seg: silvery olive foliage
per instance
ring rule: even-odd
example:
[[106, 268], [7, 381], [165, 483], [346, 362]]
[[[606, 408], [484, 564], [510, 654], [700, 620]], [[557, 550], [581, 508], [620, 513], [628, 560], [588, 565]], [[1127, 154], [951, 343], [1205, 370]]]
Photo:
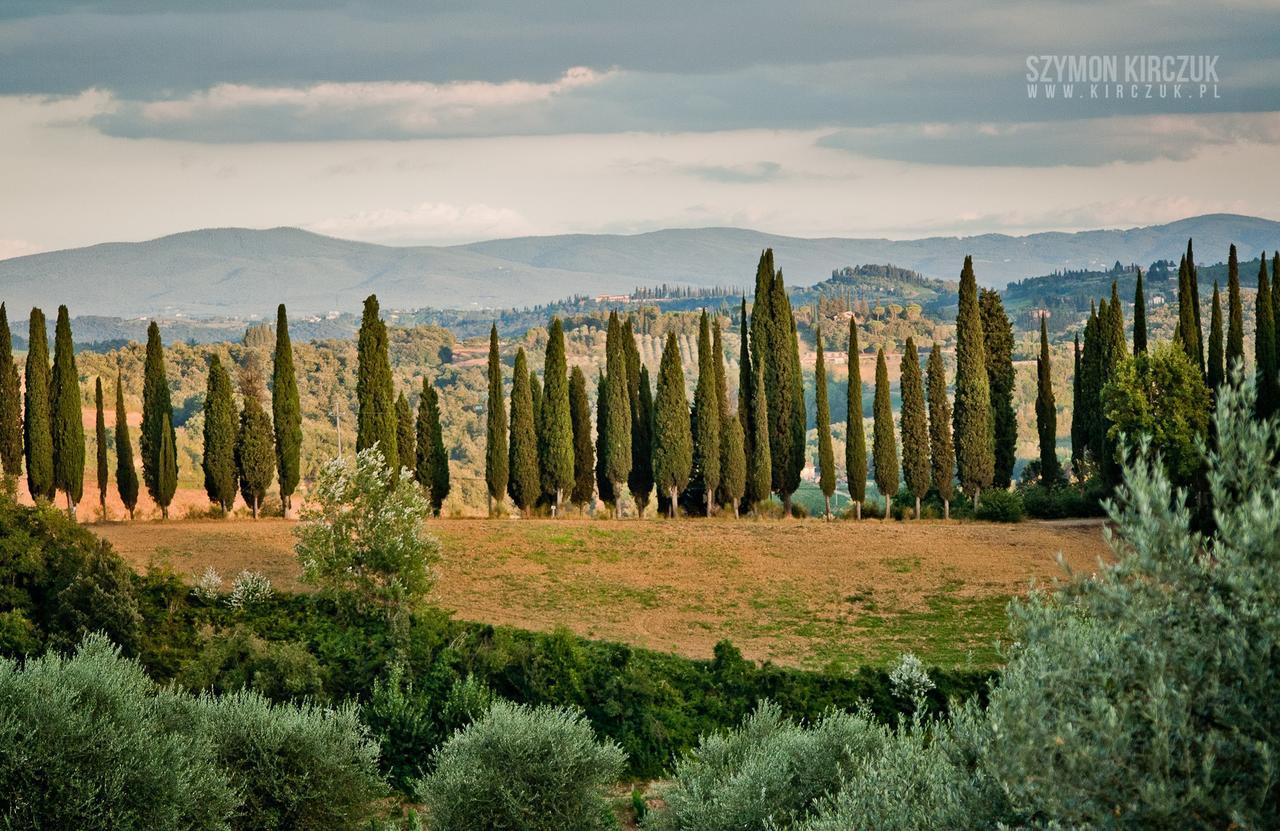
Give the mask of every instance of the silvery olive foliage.
[[239, 573], [233, 582], [231, 591], [228, 596], [227, 601], [228, 605], [236, 609], [245, 609], [262, 603], [270, 599], [273, 593], [271, 581], [259, 572], [245, 570]]
[[893, 694], [903, 700], [913, 702], [923, 699], [935, 686], [923, 663], [914, 653], [909, 652], [901, 655], [898, 663], [890, 673], [889, 679]]
[[220, 573], [211, 566], [207, 566], [201, 575], [192, 591], [195, 596], [206, 603], [216, 602], [221, 592], [223, 585], [223, 579]]

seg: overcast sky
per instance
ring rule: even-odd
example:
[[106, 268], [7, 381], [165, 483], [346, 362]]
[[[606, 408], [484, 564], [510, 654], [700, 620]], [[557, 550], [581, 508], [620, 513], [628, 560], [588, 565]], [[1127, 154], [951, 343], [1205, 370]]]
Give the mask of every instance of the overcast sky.
[[[103, 241], [145, 239], [197, 227], [296, 225], [336, 236], [395, 244], [454, 243], [501, 236], [729, 225], [802, 236], [918, 236], [1136, 226], [1221, 210], [1280, 219], [1280, 6], [1275, 0], [1016, 3], [999, 1], [835, 2], [514, 0], [496, 3], [437, 0], [201, 2], [4, 0], [0, 4], [0, 258]], [[1054, 99], [1028, 97], [1028, 55], [1116, 55], [1122, 77], [1127, 55], [1214, 55], [1217, 83], [1202, 94], [1197, 82], [1115, 99], [1078, 82], [1069, 101], [1053, 73]]]

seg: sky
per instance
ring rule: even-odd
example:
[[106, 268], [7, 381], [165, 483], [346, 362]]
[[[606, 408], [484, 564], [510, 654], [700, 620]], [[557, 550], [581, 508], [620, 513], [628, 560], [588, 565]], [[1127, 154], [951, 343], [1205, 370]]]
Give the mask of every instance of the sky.
[[107, 241], [148, 239], [193, 228], [297, 226], [334, 236], [391, 244], [448, 244], [528, 234], [635, 233], [671, 227], [737, 226], [790, 235], [906, 238], [1149, 225], [1207, 212], [1280, 215], [1280, 1], [1126, 0], [1026, 3], [986, 0], [839, 2], [511, 0], [507, 2], [278, 0], [269, 2], [3, 0], [0, 4], [0, 258]]

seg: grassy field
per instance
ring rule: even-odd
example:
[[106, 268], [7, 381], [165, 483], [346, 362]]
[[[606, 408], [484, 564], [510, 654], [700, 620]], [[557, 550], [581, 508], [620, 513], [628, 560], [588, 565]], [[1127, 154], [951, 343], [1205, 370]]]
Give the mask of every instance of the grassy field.
[[[706, 658], [717, 641], [728, 638], [749, 657], [809, 668], [889, 662], [908, 649], [937, 666], [990, 665], [998, 658], [994, 643], [1005, 635], [1005, 603], [1035, 580], [1045, 582], [1063, 574], [1056, 560], [1059, 552], [1074, 571], [1088, 573], [1107, 552], [1099, 522], [941, 523], [687, 520], [616, 521], [566, 519], [558, 520], [439, 520], [429, 526], [444, 548], [433, 601], [464, 619], [545, 631], [563, 625], [580, 635]], [[280, 589], [300, 588], [292, 547], [292, 523], [279, 519], [101, 523], [92, 527], [138, 569], [163, 562], [189, 578], [212, 566], [229, 580], [243, 568], [264, 572]]]

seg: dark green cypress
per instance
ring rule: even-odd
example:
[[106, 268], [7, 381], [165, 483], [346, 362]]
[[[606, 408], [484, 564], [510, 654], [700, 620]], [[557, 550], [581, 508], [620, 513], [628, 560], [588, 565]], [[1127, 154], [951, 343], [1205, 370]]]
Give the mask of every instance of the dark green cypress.
[[1190, 273], [1185, 255], [1179, 265], [1179, 314], [1176, 332], [1176, 338], [1194, 365], [1204, 374], [1204, 358], [1198, 344], [1197, 312], [1198, 303], [1194, 302], [1194, 290]]
[[849, 327], [847, 407], [846, 422], [846, 443], [845, 462], [850, 496], [855, 505], [857, 518], [861, 519], [862, 506], [866, 495], [867, 469], [867, 458], [863, 406], [863, 395], [860, 371], [860, 352], [856, 319], [850, 316]]
[[277, 314], [276, 337], [273, 361], [272, 413], [278, 478], [283, 511], [287, 517], [292, 515], [292, 497], [300, 481], [302, 432], [300, 403], [285, 305], [279, 304]]
[[1244, 357], [1243, 322], [1243, 307], [1240, 286], [1237, 250], [1233, 243], [1229, 250], [1228, 273], [1228, 296], [1227, 333], [1224, 354], [1224, 369], [1229, 372], [1237, 361], [1243, 363]]
[[13, 356], [11, 332], [4, 303], [0, 303], [0, 471], [10, 483], [21, 474], [23, 451], [22, 412], [19, 372]]
[[421, 387], [416, 414], [412, 421], [412, 425], [414, 457], [412, 467], [415, 481], [430, 494], [432, 476], [430, 455], [432, 427], [431, 383], [424, 376]]
[[[540, 429], [542, 414], [542, 387], [536, 374], [531, 368], [528, 375], [529, 380], [530, 396], [536, 433]], [[541, 460], [539, 457], [539, 469], [541, 477]]]
[[[1273, 255], [1271, 276], [1273, 323], [1273, 327], [1280, 327], [1280, 286], [1277, 286], [1277, 275], [1280, 275], [1280, 250]], [[1277, 366], [1280, 367], [1280, 328], [1277, 328], [1275, 337], [1277, 349]], [[1265, 251], [1261, 256], [1265, 260]]]
[[539, 451], [543, 491], [554, 495], [553, 513], [558, 513], [563, 501], [564, 493], [572, 488], [574, 481], [574, 444], [570, 408], [568, 368], [566, 361], [563, 326], [557, 316], [551, 321], [544, 365], [545, 391], [540, 422]]
[[[752, 443], [754, 435], [754, 407], [753, 390], [757, 373], [753, 367], [748, 328], [748, 318], [745, 295], [741, 301], [740, 322], [739, 380], [737, 396], [737, 416], [743, 431], [744, 443], [744, 459], [749, 461], [753, 455]], [[750, 495], [750, 486], [746, 484], [746, 493]]]
[[1272, 287], [1268, 279], [1265, 252], [1261, 256], [1256, 303], [1255, 358], [1257, 377], [1257, 409], [1261, 418], [1271, 418], [1280, 407], [1280, 380], [1277, 367], [1275, 322], [1273, 315]]
[[396, 445], [397, 427], [394, 398], [394, 386], [390, 367], [387, 325], [380, 319], [379, 304], [375, 294], [365, 299], [358, 339], [358, 364], [357, 387], [358, 417], [356, 448], [358, 452], [378, 445], [386, 464], [394, 470], [400, 458]]
[[1198, 280], [1191, 237], [1187, 244], [1186, 258], [1188, 273], [1189, 297], [1194, 325], [1194, 346], [1199, 356], [1198, 364], [1203, 375], [1205, 368], [1205, 344], [1201, 319], [1200, 298], [1198, 288]]
[[993, 483], [995, 461], [994, 438], [989, 380], [985, 362], [984, 333], [976, 280], [970, 256], [966, 256], [960, 280], [957, 325], [957, 364], [953, 418], [954, 443], [961, 486], [972, 496], [975, 507], [979, 504], [981, 491]]
[[[799, 487], [807, 455], [807, 411], [805, 403], [803, 377], [799, 353], [799, 340], [797, 323], [788, 297], [783, 291], [783, 300], [777, 307], [783, 309], [784, 319], [788, 326], [788, 341], [790, 356], [791, 406], [792, 404], [790, 459], [788, 471], [783, 483], [783, 499], [786, 516], [790, 517], [792, 496]], [[782, 290], [782, 274], [779, 270], [776, 286]]]
[[440, 517], [443, 503], [450, 493], [451, 485], [448, 455], [444, 447], [441, 414], [439, 402], [439, 391], [424, 378], [417, 414], [416, 427], [416, 440], [415, 473], [420, 485], [428, 490], [433, 514]]
[[1071, 462], [1072, 470], [1077, 479], [1082, 479], [1083, 463], [1087, 446], [1087, 435], [1086, 424], [1087, 418], [1082, 383], [1082, 354], [1079, 332], [1074, 335], [1074, 367], [1072, 385], [1073, 399], [1071, 427]]
[[915, 498], [915, 518], [920, 519], [920, 502], [931, 486], [930, 438], [928, 429], [924, 386], [917, 349], [913, 337], [908, 337], [904, 348], [900, 376], [901, 408], [902, 471], [906, 486]]
[[33, 308], [30, 319], [28, 350], [25, 366], [24, 411], [24, 448], [29, 492], [33, 499], [47, 501], [53, 498], [55, 490], [52, 428], [50, 411], [52, 378], [49, 363], [46, 322], [43, 312], [38, 308]]
[[747, 475], [747, 460], [745, 456], [742, 422], [734, 416], [722, 421], [723, 428], [721, 434], [721, 494], [722, 504], [732, 510], [735, 518], [738, 517], [739, 505], [745, 494]]
[[173, 493], [167, 486], [171, 480], [176, 485], [176, 452], [172, 457], [172, 469], [161, 458], [161, 449], [166, 442], [176, 449], [176, 439], [173, 428], [171, 396], [165, 365], [164, 351], [157, 325], [153, 320], [149, 326], [144, 370], [143, 407], [140, 445], [143, 465], [143, 480], [152, 498], [161, 509], [162, 517], [168, 519], [168, 509]]
[[574, 482], [569, 500], [581, 510], [590, 502], [594, 494], [594, 468], [595, 460], [591, 429], [591, 414], [584, 373], [578, 365], [571, 370], [569, 384], [570, 416], [574, 446]]
[[885, 500], [884, 520], [889, 518], [892, 499], [898, 490], [900, 473], [898, 453], [894, 427], [887, 367], [883, 349], [879, 349], [877, 356], [876, 381], [873, 414], [873, 444], [874, 480]]
[[[401, 469], [406, 469], [416, 474], [418, 457], [414, 414], [403, 391], [397, 395], [395, 406], [397, 425], [397, 442], [398, 464]], [[419, 480], [425, 487], [430, 485]]]
[[1037, 361], [1037, 379], [1036, 420], [1039, 444], [1041, 481], [1046, 487], [1058, 484], [1061, 479], [1061, 469], [1056, 452], [1057, 428], [1056, 402], [1052, 384], [1052, 373], [1046, 321], [1042, 316], [1040, 330], [1040, 351]]
[[98, 487], [101, 513], [104, 521], [106, 517], [106, 496], [109, 484], [108, 454], [103, 393], [101, 378], [97, 377], [95, 381], [95, 438], [96, 460], [96, 479]]
[[202, 466], [206, 491], [211, 502], [217, 505], [226, 513], [232, 509], [238, 488], [238, 473], [235, 454], [238, 435], [237, 415], [234, 401], [232, 381], [216, 352], [211, 358], [207, 380], [204, 407], [203, 445]]
[[620, 496], [623, 483], [627, 482], [632, 466], [631, 412], [627, 368], [626, 348], [622, 339], [622, 325], [615, 311], [610, 313], [606, 341], [606, 375], [609, 381], [606, 385], [607, 433], [603, 438], [599, 450], [603, 455], [606, 475], [613, 484], [612, 493]]
[[515, 506], [527, 515], [541, 494], [541, 487], [537, 456], [537, 441], [530, 384], [530, 375], [524, 350], [520, 348], [517, 352], [513, 372], [513, 381], [511, 394], [508, 490]]
[[1211, 308], [1211, 326], [1208, 347], [1207, 380], [1210, 390], [1215, 396], [1224, 379], [1224, 351], [1223, 318], [1218, 284], [1215, 280]]
[[654, 428], [654, 401], [648, 368], [640, 364], [637, 387], [637, 407], [632, 432], [632, 469], [628, 476], [628, 486], [636, 505], [638, 516], [642, 517], [654, 489], [654, 480], [652, 451]]
[[500, 505], [506, 494], [508, 477], [508, 435], [507, 412], [504, 404], [502, 370], [500, 361], [498, 336], [495, 324], [491, 326], [487, 372], [488, 391], [486, 421], [486, 441], [485, 476], [489, 516], [493, 515], [495, 502]]
[[1147, 352], [1147, 322], [1145, 304], [1145, 296], [1142, 271], [1139, 267], [1137, 274], [1134, 301], [1134, 316], [1133, 331], [1134, 355]]
[[[1109, 310], [1111, 329], [1108, 341], [1109, 347], [1108, 356], [1111, 370], [1128, 356], [1128, 347], [1125, 337], [1125, 325], [1123, 315], [1123, 308], [1118, 296], [1118, 288], [1117, 281], [1112, 282]], [[1109, 381], [1112, 375], [1109, 371], [1107, 379]]]
[[51, 429], [55, 488], [63, 492], [67, 500], [68, 513], [75, 518], [76, 506], [82, 497], [85, 461], [85, 443], [82, 399], [67, 306], [59, 306], [55, 334], [55, 350], [51, 382]]
[[613, 489], [614, 482], [609, 478], [606, 461], [606, 448], [608, 432], [608, 406], [609, 402], [608, 381], [602, 369], [598, 372], [596, 403], [596, 466], [595, 470], [596, 486], [600, 500], [617, 513], [616, 495]]
[[134, 462], [132, 442], [128, 424], [123, 391], [122, 373], [118, 373], [115, 406], [115, 420], [114, 435], [117, 461], [116, 474], [117, 489], [124, 506], [129, 513], [130, 519], [134, 518], [139, 490], [139, 482]]
[[953, 494], [953, 484], [955, 476], [955, 459], [952, 435], [952, 418], [944, 363], [939, 345], [936, 340], [932, 347], [927, 366], [927, 372], [930, 448], [930, 463], [933, 485], [943, 502], [945, 519], [949, 519], [949, 507]]
[[1103, 387], [1102, 320], [1106, 305], [1104, 300], [1100, 309], [1095, 304], [1085, 327], [1081, 356], [1081, 369], [1080, 410], [1082, 417], [1081, 427], [1086, 457], [1096, 465], [1100, 465], [1102, 449], [1099, 443], [1101, 410], [1099, 406]]
[[667, 495], [669, 516], [676, 517], [677, 496], [688, 484], [693, 461], [693, 442], [690, 426], [690, 411], [685, 389], [685, 380], [679, 348], [674, 332], [668, 332], [661, 360], [654, 404], [654, 428], [653, 461], [655, 486]]
[[1013, 404], [1013, 392], [1015, 377], [1012, 361], [1013, 337], [1011, 324], [1005, 312], [998, 291], [983, 289], [980, 294], [980, 308], [983, 326], [985, 353], [984, 357], [991, 403], [994, 446], [993, 486], [1004, 490], [1011, 484], [1013, 468], [1016, 462], [1017, 422]]
[[275, 474], [275, 454], [273, 430], [270, 419], [257, 396], [249, 395], [244, 397], [235, 451], [236, 464], [241, 494], [255, 520], [259, 517], [263, 500]]
[[831, 497], [835, 492], [836, 476], [831, 432], [830, 413], [822, 336], [818, 318], [815, 313], [815, 335], [816, 347], [815, 370], [815, 415], [818, 449], [819, 485], [824, 497], [824, 518], [830, 519], [832, 515], [831, 506]]
[[751, 454], [747, 459], [747, 479], [744, 498], [753, 514], [757, 512], [759, 503], [768, 500], [772, 481], [771, 466], [772, 454], [769, 445], [768, 412], [769, 406], [764, 378], [764, 368], [757, 364], [755, 376], [751, 387], [753, 415], [751, 421], [754, 433], [751, 443]]
[[702, 485], [706, 513], [710, 517], [715, 506], [715, 494], [720, 484], [721, 424], [715, 365], [718, 361], [713, 353], [709, 317], [703, 309], [699, 324], [698, 353], [698, 379], [695, 391], [693, 409], [693, 469], [699, 472]]
[[168, 519], [168, 510], [177, 487], [177, 470], [175, 436], [170, 414], [165, 412], [158, 431], [160, 444], [157, 460], [158, 479], [155, 500], [162, 510], [162, 519]]
[[[720, 469], [720, 485], [713, 497], [719, 506], [728, 507], [734, 501], [729, 495], [731, 490], [740, 490], [742, 486], [735, 483], [731, 489], [725, 477], [731, 474], [729, 469], [735, 465], [742, 468], [740, 479], [745, 484], [745, 460], [741, 458], [742, 448], [741, 423], [736, 440], [728, 434], [733, 428], [730, 422], [738, 422], [738, 416], [729, 409], [724, 347], [719, 316], [712, 320], [712, 344], [714, 379], [720, 427], [719, 465]], [[735, 469], [732, 475], [739, 475]]]

